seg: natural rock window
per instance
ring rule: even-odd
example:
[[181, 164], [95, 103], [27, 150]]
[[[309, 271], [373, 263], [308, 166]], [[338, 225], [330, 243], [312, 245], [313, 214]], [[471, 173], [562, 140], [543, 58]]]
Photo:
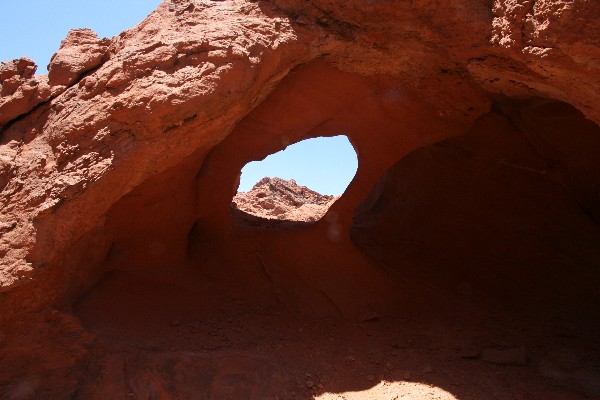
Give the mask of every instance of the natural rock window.
[[356, 154], [347, 137], [341, 135], [333, 137], [321, 137], [302, 141], [291, 146], [260, 161], [248, 163], [242, 170], [238, 192], [233, 198], [232, 208], [257, 217], [267, 219], [309, 222], [318, 221], [343, 193], [355, 175], [358, 163]]

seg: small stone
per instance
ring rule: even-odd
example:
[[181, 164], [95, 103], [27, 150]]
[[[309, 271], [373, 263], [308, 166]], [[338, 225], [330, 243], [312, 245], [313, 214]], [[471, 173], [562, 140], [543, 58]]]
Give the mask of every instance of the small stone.
[[375, 376], [371, 374], [367, 375], [366, 379], [369, 381], [373, 381], [375, 380]]
[[410, 380], [411, 378], [411, 373], [412, 372], [408, 371], [404, 373], [403, 378], [407, 380]]
[[317, 388], [322, 390], [323, 388], [324, 390], [324, 385], [320, 383], [317, 385]]
[[433, 369], [431, 365], [430, 364], [426, 364], [423, 368], [422, 373], [424, 374], [428, 374], [433, 372]]
[[306, 387], [311, 388], [314, 386], [314, 382], [310, 380], [308, 380], [306, 382], [305, 381]]
[[350, 355], [346, 357], [345, 356], [345, 360], [351, 362], [355, 361], [355, 357]]

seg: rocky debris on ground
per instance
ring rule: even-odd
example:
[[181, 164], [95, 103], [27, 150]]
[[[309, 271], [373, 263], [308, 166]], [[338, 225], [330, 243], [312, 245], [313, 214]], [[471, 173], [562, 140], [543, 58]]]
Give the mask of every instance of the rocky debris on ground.
[[319, 221], [338, 197], [329, 195], [323, 195], [305, 186], [299, 186], [294, 179], [286, 180], [279, 178], [264, 177], [248, 192], [238, 192], [232, 202], [232, 207], [261, 218], [296, 221], [310, 222]]

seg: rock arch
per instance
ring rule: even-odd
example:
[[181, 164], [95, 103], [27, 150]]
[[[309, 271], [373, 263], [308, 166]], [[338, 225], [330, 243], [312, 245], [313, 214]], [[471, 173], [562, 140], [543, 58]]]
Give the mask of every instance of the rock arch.
[[[161, 338], [167, 326], [180, 329], [180, 319], [164, 322], [175, 308], [184, 319], [197, 312], [251, 306], [252, 310], [277, 309], [294, 315], [365, 322], [415, 311], [433, 319], [445, 312], [460, 321], [468, 314], [484, 325], [490, 309], [528, 325], [528, 315], [541, 318], [540, 326], [528, 327], [533, 338], [557, 319], [584, 332], [596, 332], [598, 319], [584, 310], [598, 305], [599, 257], [598, 209], [600, 116], [598, 70], [598, 5], [579, 1], [573, 9], [548, 0], [528, 6], [506, 1], [331, 2], [327, 1], [172, 1], [166, 1], [143, 22], [109, 41], [98, 39], [88, 30], [71, 32], [49, 67], [50, 77], [32, 77], [32, 63], [23, 59], [0, 67], [1, 224], [0, 315], [9, 343], [25, 350], [5, 353], [12, 371], [0, 370], [0, 378], [30, 374], [28, 360], [46, 357], [33, 373], [44, 378], [35, 390], [57, 398], [67, 393], [93, 394], [97, 377], [110, 398], [117, 383], [101, 371], [115, 370], [117, 350], [125, 348], [160, 365], [191, 365], [203, 371], [226, 361], [171, 353], [158, 355], [130, 344], [139, 339], [131, 315], [146, 318]], [[359, 170], [351, 185], [326, 218], [307, 228], [270, 230], [235, 225], [228, 207], [242, 165], [305, 138], [333, 135], [342, 131], [349, 137], [359, 157]], [[567, 375], [563, 382], [594, 392], [594, 386]], [[167, 373], [157, 380], [193, 382], [193, 377]], [[144, 347], [173, 348], [153, 337], [144, 337]], [[273, 368], [268, 362], [243, 360], [246, 369]], [[195, 348], [169, 331], [164, 340]], [[579, 349], [590, 349], [590, 334], [576, 342]], [[129, 381], [155, 374], [140, 367]], [[19, 342], [34, 338], [51, 352]], [[111, 336], [111, 327], [124, 334], [126, 341]], [[70, 379], [53, 379], [62, 369]], [[144, 309], [144, 298], [158, 311]], [[37, 331], [47, 332], [47, 339], [36, 338]], [[365, 389], [344, 383], [344, 389]], [[62, 354], [63, 346], [76, 356]]]

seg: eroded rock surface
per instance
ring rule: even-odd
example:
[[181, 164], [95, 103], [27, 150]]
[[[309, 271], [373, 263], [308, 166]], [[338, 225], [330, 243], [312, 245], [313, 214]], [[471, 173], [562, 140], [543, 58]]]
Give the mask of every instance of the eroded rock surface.
[[0, 66], [0, 130], [3, 125], [17, 117], [25, 114], [41, 103], [45, 102], [51, 97], [53, 92], [45, 76], [34, 76], [37, 67], [33, 61], [27, 58], [22, 58], [7, 62], [3, 62]]
[[255, 184], [249, 192], [239, 192], [233, 197], [232, 207], [252, 215], [264, 218], [295, 221], [313, 222], [321, 219], [335, 200], [335, 196], [321, 194], [312, 190], [305, 186], [299, 186], [294, 179], [288, 180], [265, 177]]
[[108, 48], [111, 42], [108, 38], [99, 39], [96, 33], [89, 29], [72, 29], [62, 42], [58, 51], [53, 56], [48, 67], [49, 75], [34, 76], [37, 67], [33, 61], [27, 58], [22, 58], [7, 62], [3, 62], [0, 67], [0, 130], [6, 124], [29, 112], [39, 105], [46, 102], [62, 93], [70, 86], [81, 78], [83, 74], [99, 66], [108, 56]]
[[108, 48], [111, 43], [110, 39], [99, 39], [96, 33], [89, 29], [74, 29], [68, 32], [67, 37], [63, 40], [59, 49], [52, 57], [48, 66], [48, 75], [49, 81], [52, 86], [62, 85], [69, 86], [81, 78], [82, 74], [100, 66], [108, 55]]
[[17, 79], [31, 79], [34, 75], [37, 68], [35, 64], [31, 59], [24, 57], [25, 58], [16, 59], [12, 61], [8, 62], [2, 62], [0, 65], [0, 81], [4, 83], [11, 78], [17, 77]]

